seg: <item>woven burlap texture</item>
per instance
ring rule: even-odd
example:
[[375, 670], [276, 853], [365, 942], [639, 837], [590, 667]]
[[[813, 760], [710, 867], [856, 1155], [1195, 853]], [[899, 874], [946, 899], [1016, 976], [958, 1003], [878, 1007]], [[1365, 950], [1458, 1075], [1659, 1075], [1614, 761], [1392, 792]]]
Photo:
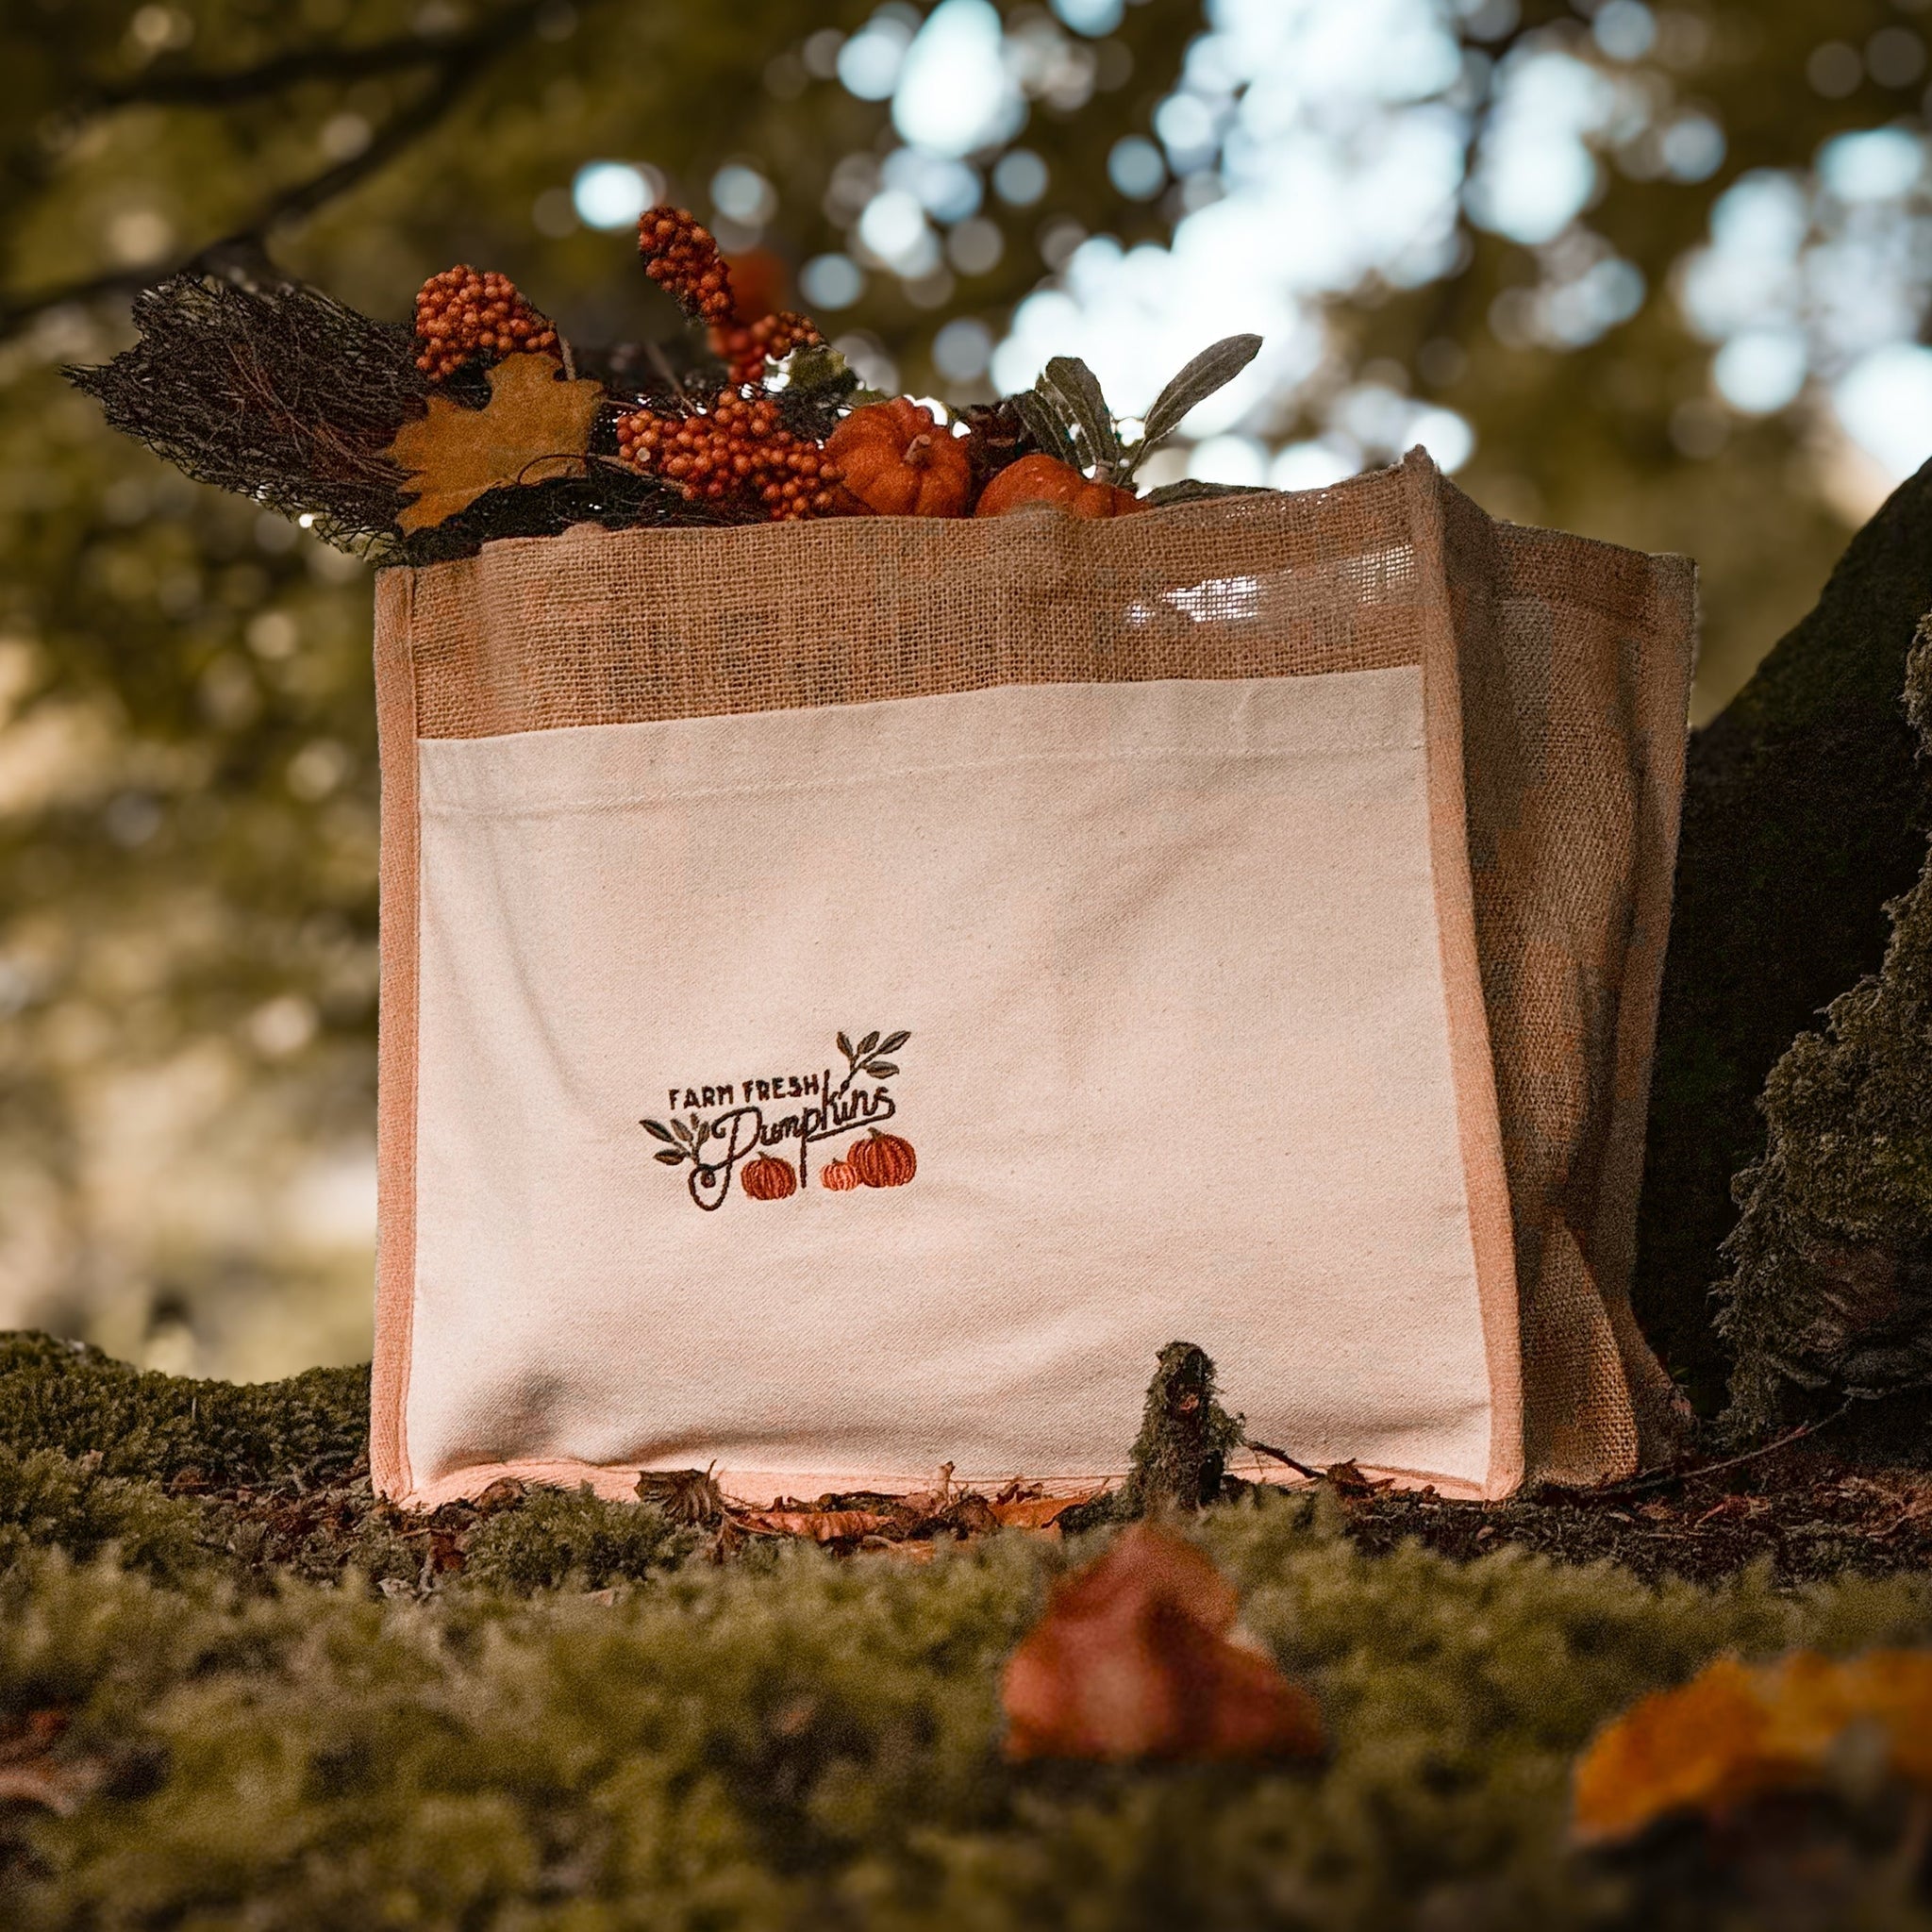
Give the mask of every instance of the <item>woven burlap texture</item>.
[[[1624, 1474], [1673, 1447], [1671, 1386], [1630, 1318], [1629, 1285], [1657, 995], [1667, 929], [1696, 619], [1691, 564], [1492, 521], [1416, 451], [1402, 464], [1319, 492], [1246, 494], [1097, 525], [1045, 511], [987, 521], [856, 519], [769, 528], [610, 532], [582, 526], [560, 538], [497, 541], [475, 558], [383, 575], [381, 675], [409, 680], [390, 705], [422, 738], [459, 738], [891, 699], [1018, 684], [1300, 675], [1423, 663], [1431, 628], [1452, 629], [1460, 690], [1467, 832], [1476, 941], [1514, 1233], [1526, 1474], [1580, 1483]], [[395, 1146], [413, 1087], [413, 1060], [385, 1036], [385, 1138]], [[385, 1268], [377, 1353], [408, 1355], [407, 1286]], [[414, 810], [407, 781], [385, 795], [385, 813]]]

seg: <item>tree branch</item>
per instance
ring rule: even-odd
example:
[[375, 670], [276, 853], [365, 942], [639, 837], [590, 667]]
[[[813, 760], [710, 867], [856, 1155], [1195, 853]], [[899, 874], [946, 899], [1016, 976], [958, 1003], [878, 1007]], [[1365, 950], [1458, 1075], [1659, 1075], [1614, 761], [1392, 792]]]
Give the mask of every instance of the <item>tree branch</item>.
[[83, 97], [73, 111], [82, 116], [137, 104], [214, 107], [247, 101], [312, 80], [344, 83], [426, 65], [442, 65], [526, 24], [518, 17], [539, 11], [535, 5], [521, 6], [464, 35], [438, 41], [410, 34], [354, 46], [318, 45], [279, 54], [253, 65], [223, 72], [179, 68], [153, 72], [95, 89]]
[[[367, 178], [435, 127], [483, 72], [533, 30], [545, 0], [524, 0], [471, 34], [436, 44], [417, 44], [417, 64], [435, 63], [441, 71], [426, 92], [393, 114], [359, 153], [274, 192], [243, 226], [209, 242], [167, 268], [145, 267], [104, 272], [0, 302], [0, 341], [11, 336], [42, 312], [71, 304], [132, 293], [169, 275], [265, 259], [265, 241], [279, 224], [310, 214]], [[286, 66], [298, 57], [286, 57], [245, 72], [258, 74]]]

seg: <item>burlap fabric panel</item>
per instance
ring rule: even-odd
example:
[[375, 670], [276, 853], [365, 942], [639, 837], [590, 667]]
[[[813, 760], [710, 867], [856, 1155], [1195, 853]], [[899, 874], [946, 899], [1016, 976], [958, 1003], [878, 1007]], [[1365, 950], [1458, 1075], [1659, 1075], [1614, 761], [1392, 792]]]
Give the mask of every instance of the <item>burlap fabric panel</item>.
[[384, 761], [383, 1201], [374, 1447], [379, 1481], [395, 1494], [410, 1490], [402, 1420], [409, 1370], [414, 1123], [414, 741], [777, 710], [1037, 684], [1274, 677], [1454, 661], [1458, 678], [1474, 940], [1487, 1021], [1463, 1029], [1492, 1064], [1509, 1198], [1487, 1223], [1510, 1229], [1523, 1302], [1501, 1312], [1499, 1389], [1513, 1414], [1520, 1368], [1524, 1442], [1511, 1467], [1576, 1480], [1622, 1473], [1658, 1437], [1639, 1422], [1663, 1406], [1632, 1399], [1663, 1380], [1628, 1318], [1628, 1278], [1656, 991], [1667, 919], [1692, 625], [1688, 565], [1492, 524], [1415, 453], [1404, 465], [1321, 492], [1230, 499], [1097, 525], [1043, 514], [976, 523], [879, 520], [741, 531], [597, 532], [491, 544], [479, 557], [380, 579], [377, 661]]
[[1526, 1469], [1533, 1474], [1580, 1483], [1621, 1474], [1667, 1455], [1676, 1442], [1674, 1391], [1629, 1312], [1634, 1239], [1657, 992], [1668, 929], [1695, 625], [1695, 577], [1690, 562], [1494, 523], [1465, 496], [1444, 485], [1445, 552], [1461, 662], [1471, 860], [1482, 969], [1512, 1201], [1524, 1358]]

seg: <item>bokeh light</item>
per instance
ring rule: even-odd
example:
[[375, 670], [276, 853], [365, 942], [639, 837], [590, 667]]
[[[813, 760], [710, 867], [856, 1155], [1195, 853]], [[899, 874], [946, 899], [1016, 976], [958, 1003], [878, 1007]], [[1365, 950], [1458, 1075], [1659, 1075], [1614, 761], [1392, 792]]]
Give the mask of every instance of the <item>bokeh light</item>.
[[612, 160], [594, 160], [578, 169], [572, 182], [571, 199], [578, 218], [588, 226], [600, 229], [620, 229], [634, 224], [644, 209], [661, 197], [664, 184], [660, 175], [635, 163]]

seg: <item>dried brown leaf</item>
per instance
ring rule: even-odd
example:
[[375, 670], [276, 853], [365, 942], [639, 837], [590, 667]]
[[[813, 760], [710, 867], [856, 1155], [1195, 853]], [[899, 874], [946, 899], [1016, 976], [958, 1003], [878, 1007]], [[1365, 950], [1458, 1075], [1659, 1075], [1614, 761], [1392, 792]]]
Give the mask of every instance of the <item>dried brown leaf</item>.
[[1056, 1525], [1058, 1518], [1070, 1508], [1091, 1500], [1101, 1492], [1096, 1490], [1077, 1494], [1061, 1496], [1032, 1495], [995, 1500], [989, 1506], [993, 1518], [1000, 1526], [1035, 1530], [1042, 1530]]
[[641, 1501], [657, 1504], [673, 1522], [689, 1526], [709, 1527], [718, 1522], [726, 1509], [726, 1499], [715, 1477], [714, 1468], [663, 1471], [648, 1470], [640, 1473], [636, 1492]]
[[429, 395], [425, 415], [404, 425], [386, 454], [409, 475], [403, 491], [411, 499], [397, 516], [406, 533], [441, 524], [491, 488], [584, 474], [592, 423], [605, 392], [596, 381], [561, 379], [558, 364], [546, 355], [524, 354], [507, 357], [488, 372], [491, 402], [481, 410], [468, 409], [439, 392]]
[[880, 1512], [852, 1509], [774, 1508], [770, 1509], [740, 1509], [733, 1512], [728, 1521], [741, 1530], [754, 1534], [798, 1537], [824, 1543], [883, 1534], [895, 1528], [893, 1517]]
[[1337, 1492], [1345, 1497], [1369, 1497], [1392, 1487], [1392, 1478], [1371, 1478], [1351, 1459], [1328, 1466], [1324, 1473], [1326, 1480]]
[[1318, 1755], [1324, 1743], [1320, 1716], [1312, 1698], [1252, 1644], [1232, 1640], [1238, 1605], [1234, 1589], [1201, 1550], [1175, 1535], [1142, 1524], [1124, 1531], [1103, 1557], [1058, 1586], [1041, 1619], [1010, 1658], [1002, 1688], [1008, 1758], [1061, 1757], [1122, 1761], [1141, 1758], [1243, 1761]]

